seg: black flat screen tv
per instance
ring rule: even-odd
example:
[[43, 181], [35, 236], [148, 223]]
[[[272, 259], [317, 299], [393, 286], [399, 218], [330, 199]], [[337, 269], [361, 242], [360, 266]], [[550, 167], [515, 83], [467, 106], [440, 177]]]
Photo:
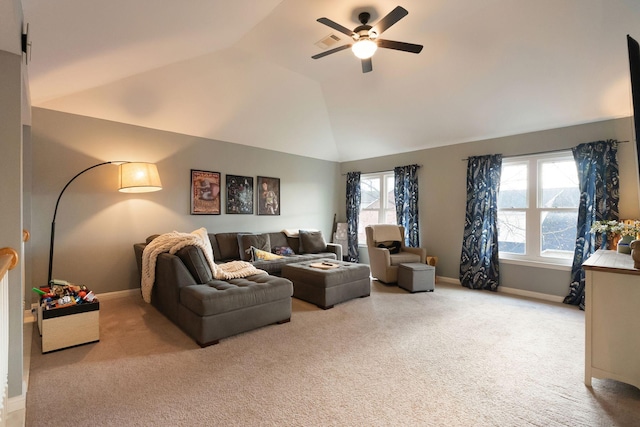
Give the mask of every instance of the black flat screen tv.
[[634, 39], [627, 34], [628, 51], [631, 82], [632, 108], [633, 124], [633, 134], [632, 141], [635, 142], [636, 154], [636, 159], [638, 170], [639, 183], [640, 181], [640, 99], [640, 44]]

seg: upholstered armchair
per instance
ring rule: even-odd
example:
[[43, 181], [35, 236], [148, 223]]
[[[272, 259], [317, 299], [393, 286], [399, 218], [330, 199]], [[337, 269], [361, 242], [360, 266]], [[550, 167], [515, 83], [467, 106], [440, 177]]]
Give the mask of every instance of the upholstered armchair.
[[384, 283], [396, 283], [398, 275], [398, 266], [402, 263], [426, 263], [426, 249], [422, 248], [418, 248], [406, 247], [404, 243], [404, 226], [384, 224], [376, 224], [365, 227], [371, 273], [373, 277]]

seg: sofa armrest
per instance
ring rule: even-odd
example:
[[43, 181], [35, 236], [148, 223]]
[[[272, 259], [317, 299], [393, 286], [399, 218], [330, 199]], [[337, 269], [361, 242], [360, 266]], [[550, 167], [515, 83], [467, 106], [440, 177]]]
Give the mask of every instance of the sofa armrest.
[[342, 251], [342, 247], [340, 244], [332, 243], [327, 243], [326, 253], [327, 252], [331, 252], [336, 254], [337, 261], [338, 260], [342, 260], [343, 258]]
[[146, 248], [146, 243], [138, 243], [134, 244], [134, 250], [138, 272], [138, 283], [142, 282], [141, 281], [142, 267], [142, 256], [145, 246]]
[[391, 261], [390, 252], [388, 249], [368, 246], [369, 263], [370, 267], [371, 275], [384, 283], [389, 283], [394, 281], [393, 276], [393, 269], [397, 269], [397, 267], [391, 267]]
[[157, 256], [155, 279], [152, 292], [151, 303], [168, 317], [176, 323], [178, 320], [178, 306], [180, 302], [180, 291], [182, 287], [196, 285], [197, 283], [182, 261], [177, 256], [166, 253], [162, 253]]
[[425, 248], [407, 247], [403, 247], [402, 250], [403, 252], [407, 252], [415, 254], [420, 256], [421, 261], [419, 262], [424, 263], [426, 262], [426, 250]]
[[368, 247], [369, 260], [372, 271], [373, 271], [374, 267], [380, 267], [385, 268], [391, 265], [391, 261], [390, 254], [389, 250], [385, 248]]

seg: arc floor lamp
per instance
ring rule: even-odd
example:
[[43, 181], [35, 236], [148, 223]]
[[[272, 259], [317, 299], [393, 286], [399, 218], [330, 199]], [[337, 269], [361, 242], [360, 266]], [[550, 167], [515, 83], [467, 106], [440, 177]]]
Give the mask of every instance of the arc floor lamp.
[[70, 179], [63, 188], [58, 197], [56, 203], [51, 226], [50, 247], [47, 284], [52, 281], [52, 274], [54, 247], [56, 218], [58, 208], [61, 198], [65, 191], [73, 181], [81, 175], [90, 170], [103, 165], [112, 164], [119, 166], [119, 191], [129, 193], [138, 193], [158, 191], [162, 189], [160, 178], [155, 164], [142, 162], [108, 161], [91, 166], [83, 170]]

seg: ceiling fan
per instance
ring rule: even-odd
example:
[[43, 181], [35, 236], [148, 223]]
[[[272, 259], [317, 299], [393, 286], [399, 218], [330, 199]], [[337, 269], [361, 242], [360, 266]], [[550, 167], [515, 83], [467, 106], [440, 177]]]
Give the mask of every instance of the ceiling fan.
[[384, 17], [375, 26], [367, 25], [371, 15], [366, 12], [360, 13], [358, 17], [361, 25], [351, 30], [325, 17], [317, 19], [317, 21], [351, 37], [354, 42], [312, 56], [313, 59], [318, 59], [345, 49], [351, 47], [354, 54], [361, 59], [363, 73], [371, 72], [373, 68], [371, 58], [378, 47], [403, 51], [417, 54], [421, 52], [423, 45], [380, 39], [377, 37], [408, 14], [407, 10], [400, 6], [398, 6]]

